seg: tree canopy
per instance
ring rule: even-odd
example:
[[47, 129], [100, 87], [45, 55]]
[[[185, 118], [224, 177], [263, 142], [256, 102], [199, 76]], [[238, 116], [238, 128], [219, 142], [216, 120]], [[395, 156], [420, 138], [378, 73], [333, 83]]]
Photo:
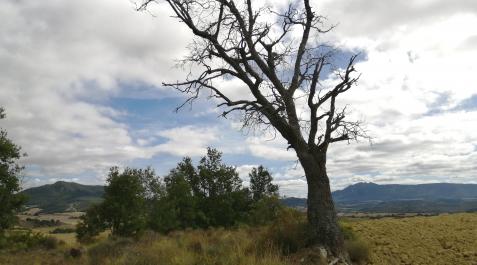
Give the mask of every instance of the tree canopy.
[[271, 184], [273, 179], [266, 169], [261, 166], [257, 169], [253, 169], [254, 174], [250, 175], [254, 183], [255, 198], [247, 187], [243, 187], [235, 167], [226, 165], [222, 160], [222, 153], [215, 149], [209, 147], [205, 156], [201, 158], [197, 166], [193, 165], [191, 158], [186, 157], [163, 178], [156, 176], [153, 170], [149, 168], [144, 170], [127, 168], [122, 172], [116, 167], [112, 168], [108, 176], [103, 202], [90, 208], [82, 218], [77, 228], [78, 238], [83, 239], [91, 238], [109, 227], [114, 235], [129, 236], [137, 235], [147, 228], [162, 232], [188, 228], [229, 227], [242, 223], [264, 224], [273, 221], [282, 207], [278, 200], [278, 186]]
[[[18, 164], [18, 160], [22, 157], [21, 148], [10, 140], [6, 131], [0, 128], [0, 232], [2, 232], [13, 225], [16, 220], [16, 214], [25, 201], [25, 198], [17, 193], [21, 190], [20, 181], [20, 174], [23, 168], [23, 167]], [[5, 112], [3, 108], [0, 108], [0, 120], [5, 118]]]

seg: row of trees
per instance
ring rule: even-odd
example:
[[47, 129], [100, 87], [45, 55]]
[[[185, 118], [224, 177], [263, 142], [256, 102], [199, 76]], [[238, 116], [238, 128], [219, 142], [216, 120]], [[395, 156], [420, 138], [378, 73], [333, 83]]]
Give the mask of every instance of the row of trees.
[[262, 224], [273, 220], [281, 207], [277, 197], [278, 193], [278, 186], [273, 184], [271, 174], [261, 166], [253, 169], [249, 175], [250, 179], [250, 188], [243, 187], [235, 167], [226, 165], [222, 160], [222, 154], [215, 149], [209, 148], [206, 154], [195, 167], [190, 158], [185, 158], [163, 178], [157, 177], [151, 168], [143, 169], [135, 169], [127, 168], [121, 173], [117, 167], [111, 169], [108, 178], [103, 202], [90, 208], [82, 218], [77, 230], [79, 239], [89, 238], [107, 229], [111, 230], [114, 235], [128, 236], [135, 235], [146, 229], [150, 229], [161, 232], [187, 228], [228, 227], [241, 223]]

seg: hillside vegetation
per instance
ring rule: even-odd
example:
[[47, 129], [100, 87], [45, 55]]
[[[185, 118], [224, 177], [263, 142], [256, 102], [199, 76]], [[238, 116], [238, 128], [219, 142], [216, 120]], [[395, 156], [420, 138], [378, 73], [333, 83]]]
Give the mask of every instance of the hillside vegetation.
[[43, 213], [49, 213], [71, 211], [84, 211], [92, 204], [101, 201], [104, 193], [104, 186], [83, 185], [81, 184], [70, 182], [59, 181], [53, 184], [45, 185], [24, 190], [20, 193], [27, 197], [27, 206], [33, 206], [41, 208]]

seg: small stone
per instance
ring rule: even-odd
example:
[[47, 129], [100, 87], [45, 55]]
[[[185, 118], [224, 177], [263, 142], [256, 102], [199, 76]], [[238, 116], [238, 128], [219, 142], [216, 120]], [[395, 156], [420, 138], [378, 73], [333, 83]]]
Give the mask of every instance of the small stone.
[[327, 257], [327, 253], [326, 249], [322, 248], [319, 248], [319, 252], [322, 258], [323, 257], [325, 260]]

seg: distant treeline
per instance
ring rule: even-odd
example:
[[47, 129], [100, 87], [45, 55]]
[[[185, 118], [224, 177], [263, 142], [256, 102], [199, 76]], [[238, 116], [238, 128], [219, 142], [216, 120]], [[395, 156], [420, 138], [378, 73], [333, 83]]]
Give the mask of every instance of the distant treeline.
[[274, 220], [282, 206], [278, 198], [278, 186], [272, 183], [272, 177], [268, 171], [261, 166], [252, 170], [249, 175], [250, 179], [250, 187], [244, 187], [235, 167], [226, 165], [222, 161], [222, 153], [214, 149], [208, 148], [207, 155], [200, 159], [198, 165], [194, 166], [190, 158], [186, 157], [166, 176], [162, 178], [158, 177], [151, 168], [141, 169], [126, 168], [122, 172], [116, 167], [112, 168], [108, 176], [103, 201], [89, 208], [77, 226], [78, 239], [88, 239], [107, 229], [111, 230], [112, 234], [124, 236], [136, 235], [147, 229], [163, 232], [188, 228], [229, 227], [240, 224], [263, 224]]
[[32, 226], [35, 227], [50, 227], [57, 226], [61, 225], [61, 222], [58, 220], [52, 219], [48, 220], [44, 220], [35, 218], [26, 218], [26, 222]]

